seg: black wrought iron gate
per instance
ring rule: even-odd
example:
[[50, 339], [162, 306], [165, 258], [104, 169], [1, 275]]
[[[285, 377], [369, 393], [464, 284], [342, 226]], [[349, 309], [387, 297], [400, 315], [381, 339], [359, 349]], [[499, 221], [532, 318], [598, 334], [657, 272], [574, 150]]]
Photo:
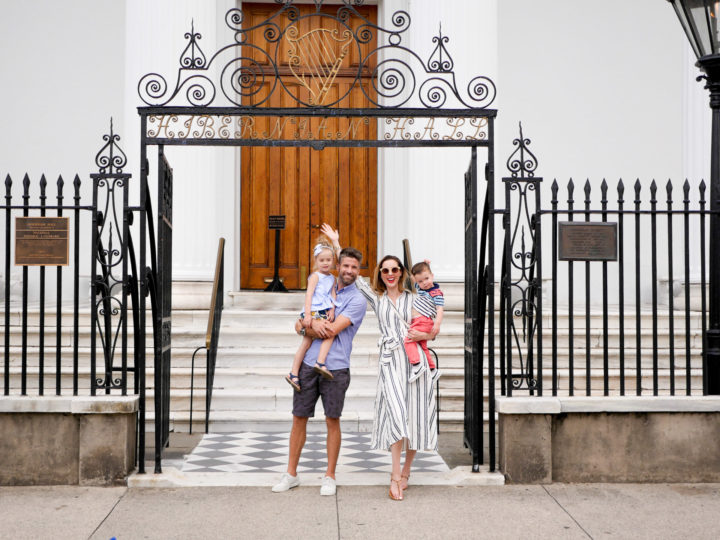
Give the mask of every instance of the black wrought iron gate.
[[158, 218], [157, 273], [156, 277], [157, 305], [154, 324], [155, 346], [154, 386], [155, 390], [155, 448], [156, 458], [155, 472], [161, 472], [161, 451], [169, 443], [170, 405], [171, 336], [172, 286], [172, 209], [173, 173], [164, 153], [164, 148], [161, 144], [158, 148]]
[[[182, 52], [174, 88], [160, 72], [149, 72], [138, 81], [138, 95], [147, 106], [137, 108], [141, 119], [141, 194], [140, 254], [141, 268], [145, 261], [145, 225], [148, 229], [152, 261], [158, 261], [146, 283], [152, 296], [153, 275], [158, 278], [157, 312], [163, 325], [161, 342], [156, 342], [156, 359], [155, 379], [156, 425], [156, 470], [160, 469], [161, 450], [167, 436], [169, 364], [169, 309], [172, 176], [163, 155], [163, 146], [239, 146], [335, 148], [472, 147], [472, 163], [465, 189], [473, 191], [466, 200], [466, 303], [465, 360], [468, 370], [466, 399], [473, 401], [466, 409], [466, 443], [472, 452], [476, 471], [483, 457], [483, 392], [483, 364], [480, 316], [484, 317], [487, 285], [484, 281], [478, 288], [478, 276], [492, 280], [492, 259], [486, 274], [484, 266], [485, 247], [481, 256], [482, 273], [478, 274], [477, 218], [477, 148], [488, 149], [487, 184], [492, 192], [495, 110], [488, 108], [495, 100], [496, 88], [490, 77], [479, 74], [460, 86], [447, 45], [449, 38], [441, 33], [432, 38], [432, 53], [426, 58], [409, 48], [406, 39], [412, 18], [405, 10], [393, 13], [388, 27], [380, 27], [357, 10], [362, 0], [346, 0], [335, 11], [323, 10], [323, 0], [315, 1], [316, 10], [302, 11], [289, 0], [277, 3], [277, 13], [249, 27], [239, 7], [228, 10], [224, 21], [233, 37], [212, 55], [203, 54], [194, 28], [186, 36], [189, 42]], [[346, 92], [331, 97], [326, 92], [318, 93], [305, 81], [306, 75], [296, 75], [298, 84], [287, 85], [280, 77], [285, 70], [283, 52], [307, 26], [313, 30], [303, 36], [337, 35], [337, 27], [347, 42], [343, 47], [357, 49], [359, 63], [348, 64], [353, 55], [343, 53], [337, 58], [324, 57], [313, 80], [321, 81], [341, 67], [355, 79]], [[159, 147], [159, 185], [158, 254], [154, 257], [151, 212], [149, 208], [147, 154], [148, 145]], [[264, 59], [248, 63], [246, 45], [249, 32], [261, 32], [266, 42], [263, 47], [252, 46]], [[355, 88], [371, 105], [367, 108], [352, 107], [351, 89]], [[490, 401], [490, 450], [494, 459], [494, 406], [491, 388]], [[271, 106], [273, 94], [283, 96], [284, 107]], [[363, 83], [370, 73], [372, 85]], [[335, 44], [326, 50], [334, 56]], [[495, 358], [489, 357], [491, 368]]]

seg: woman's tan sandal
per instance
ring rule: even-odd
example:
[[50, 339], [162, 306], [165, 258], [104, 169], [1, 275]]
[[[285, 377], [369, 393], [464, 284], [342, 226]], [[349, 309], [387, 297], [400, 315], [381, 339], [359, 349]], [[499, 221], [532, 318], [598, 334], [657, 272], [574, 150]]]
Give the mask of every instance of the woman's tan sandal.
[[410, 474], [408, 473], [407, 475], [403, 474], [401, 476], [401, 480], [404, 480], [405, 482], [405, 487], [401, 488], [406, 491], [409, 487], [409, 480]]
[[[391, 475], [391, 480], [389, 492], [389, 498], [393, 500], [399, 501], [403, 501], [403, 491], [400, 485], [400, 480], [393, 479]], [[393, 488], [393, 484], [395, 484], [399, 495], [395, 496], [392, 489]]]

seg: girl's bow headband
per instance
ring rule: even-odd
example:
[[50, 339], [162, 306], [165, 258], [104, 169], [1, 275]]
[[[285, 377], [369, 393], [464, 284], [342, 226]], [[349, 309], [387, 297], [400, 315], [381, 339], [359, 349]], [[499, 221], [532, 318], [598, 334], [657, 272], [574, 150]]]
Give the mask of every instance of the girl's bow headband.
[[313, 256], [316, 257], [324, 250], [326, 249], [332, 251], [332, 250], [328, 245], [320, 243], [319, 243], [317, 244], [316, 244], [313, 250]]

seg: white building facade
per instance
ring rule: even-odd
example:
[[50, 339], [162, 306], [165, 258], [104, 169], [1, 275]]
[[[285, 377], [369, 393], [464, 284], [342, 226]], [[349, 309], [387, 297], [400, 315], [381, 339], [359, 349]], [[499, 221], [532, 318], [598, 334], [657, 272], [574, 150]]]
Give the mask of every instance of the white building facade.
[[[585, 0], [540, 1], [380, 0], [363, 3], [377, 6], [378, 25], [389, 28], [394, 11], [406, 10], [413, 21], [406, 35], [407, 46], [425, 58], [431, 55], [440, 25], [460, 81], [480, 74], [490, 77], [496, 84], [496, 180], [508, 174], [505, 168], [520, 121], [539, 161], [538, 175], [546, 178], [542, 198], [549, 201], [549, 185], [554, 177], [564, 186], [569, 177], [598, 186], [604, 177], [612, 186], [622, 177], [628, 186], [638, 178], [648, 183], [654, 177], [662, 186], [669, 177], [680, 186], [685, 177], [696, 184], [709, 173], [709, 114], [706, 93], [695, 79], [697, 73], [689, 47], [672, 10], [665, 0], [612, 1], [601, 6]], [[5, 0], [0, 28], [3, 44], [1, 99], [7, 108], [0, 136], [0, 172], [19, 182], [25, 172], [35, 178], [42, 173], [86, 176], [95, 169], [93, 159], [112, 116], [137, 187], [140, 139], [138, 82], [145, 73], [157, 71], [172, 83], [191, 27], [203, 35], [199, 43], [208, 57], [233, 38], [223, 19], [227, 10], [243, 6], [234, 0], [126, 0], [74, 0], [61, 3], [37, 0], [22, 3]], [[377, 150], [377, 254], [401, 253], [403, 238], [409, 238], [415, 259], [429, 258], [438, 281], [463, 281], [464, 271], [464, 173], [471, 155], [468, 148], [424, 149], [391, 148]], [[226, 237], [226, 282], [232, 291], [241, 288], [241, 151], [237, 147], [167, 147], [166, 154], [174, 170], [174, 229], [173, 278], [180, 281], [212, 280], [217, 237]], [[481, 167], [487, 157], [482, 149], [478, 156]]]

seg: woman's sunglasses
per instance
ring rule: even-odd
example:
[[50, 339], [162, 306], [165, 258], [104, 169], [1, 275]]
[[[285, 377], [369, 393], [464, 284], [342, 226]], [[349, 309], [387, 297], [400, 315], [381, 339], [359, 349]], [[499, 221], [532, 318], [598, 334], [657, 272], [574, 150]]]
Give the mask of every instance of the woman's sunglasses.
[[394, 274], [398, 274], [399, 273], [401, 269], [398, 267], [393, 267], [391, 268], [382, 268], [381, 271], [382, 274], [386, 275], [390, 273]]

